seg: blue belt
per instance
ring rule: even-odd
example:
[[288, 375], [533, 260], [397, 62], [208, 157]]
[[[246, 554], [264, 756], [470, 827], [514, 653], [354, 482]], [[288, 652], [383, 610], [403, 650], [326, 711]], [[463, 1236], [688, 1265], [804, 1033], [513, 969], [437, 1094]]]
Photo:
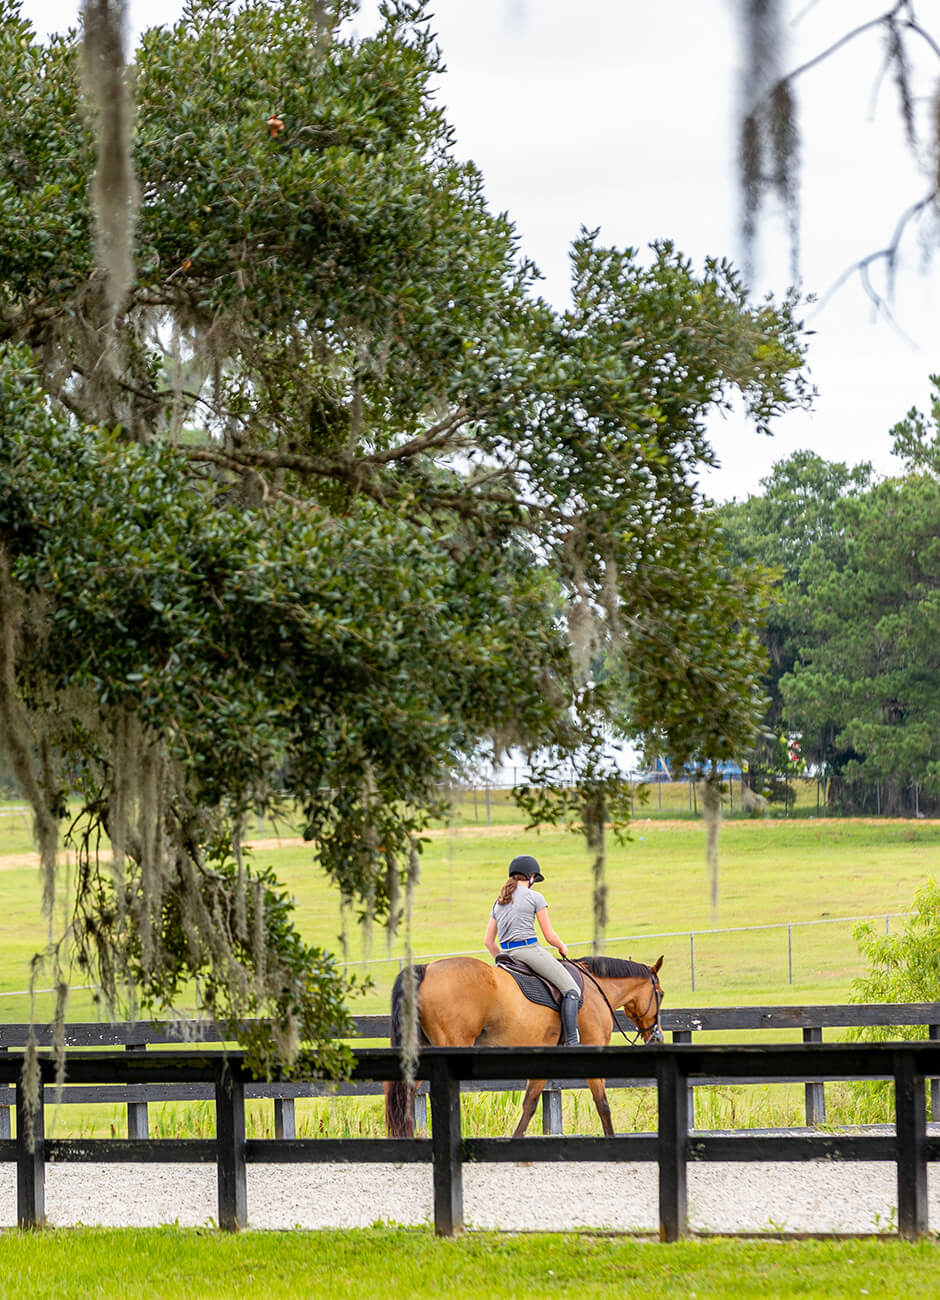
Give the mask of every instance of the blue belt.
[[503, 950], [513, 949], [525, 946], [536, 945], [538, 941], [536, 937], [533, 937], [529, 939], [520, 941], [512, 941], [502, 944], [501, 946]]

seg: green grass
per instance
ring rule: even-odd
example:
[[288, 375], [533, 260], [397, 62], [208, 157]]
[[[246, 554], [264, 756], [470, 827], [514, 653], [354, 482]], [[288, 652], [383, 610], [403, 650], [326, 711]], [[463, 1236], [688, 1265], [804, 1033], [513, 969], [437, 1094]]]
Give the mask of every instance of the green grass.
[[[608, 936], [634, 936], [609, 945], [609, 951], [649, 961], [663, 951], [666, 1007], [847, 1001], [853, 976], [864, 972], [848, 923], [795, 926], [792, 932], [793, 984], [788, 983], [787, 928], [726, 932], [732, 928], [875, 914], [903, 911], [940, 859], [940, 824], [844, 822], [790, 818], [765, 822], [730, 822], [722, 828], [719, 908], [712, 918], [704, 859], [704, 830], [700, 824], [670, 826], [637, 819], [630, 844], [610, 847], [608, 870], [611, 918]], [[527, 834], [521, 826], [436, 833], [425, 847], [413, 925], [413, 952], [479, 951], [488, 910], [511, 857], [519, 851], [533, 851], [543, 864], [553, 923], [571, 945], [590, 936], [591, 898], [590, 865], [580, 836], [560, 831]], [[36, 867], [5, 864], [0, 857], [0, 1022], [29, 1019], [28, 997], [1, 995], [27, 988], [29, 958], [43, 942]], [[311, 846], [276, 847], [268, 840], [255, 853], [256, 861], [272, 863], [297, 900], [297, 920], [306, 938], [336, 949], [341, 925], [338, 897], [317, 870]], [[798, 1086], [771, 1086], [698, 1090], [698, 1123], [704, 1127], [762, 1127], [800, 1122], [803, 1090]], [[380, 1099], [298, 1103], [300, 1135], [366, 1136], [383, 1132]], [[467, 1133], [511, 1132], [519, 1099], [505, 1095], [464, 1099]], [[56, 1132], [90, 1136], [126, 1132], [121, 1107], [69, 1108], [58, 1111]], [[832, 1123], [880, 1120], [882, 1102], [860, 1102], [856, 1090], [830, 1084], [826, 1099]], [[626, 1090], [614, 1097], [614, 1123], [620, 1132], [654, 1127], [652, 1100], [642, 1091]], [[376, 989], [353, 1006], [356, 1011], [383, 1011], [404, 950], [401, 936], [393, 944], [393, 959], [371, 962]], [[201, 1135], [205, 1120], [185, 1107], [151, 1107], [154, 1132], [162, 1136]], [[588, 1094], [565, 1094], [565, 1131], [596, 1132], [597, 1123]], [[71, 1020], [97, 1018], [91, 993], [76, 991], [69, 1006]], [[368, 945], [362, 926], [352, 925], [350, 959], [361, 960]], [[708, 1043], [731, 1038], [770, 1042], [766, 1034], [708, 1035]], [[691, 987], [688, 930], [695, 930], [695, 991]], [[384, 958], [384, 933], [376, 927], [372, 940], [375, 959]], [[257, 1135], [267, 1132], [272, 1108], [269, 1102], [259, 1113]], [[37, 1000], [37, 1019], [48, 1013], [49, 1000]], [[780, 1032], [776, 1041], [798, 1041], [799, 1034]]]
[[[713, 916], [705, 864], [705, 835], [700, 822], [677, 826], [637, 819], [630, 844], [608, 848], [609, 952], [648, 961], [665, 952], [662, 976], [668, 1006], [835, 1002], [846, 1001], [853, 977], [864, 972], [848, 923], [832, 924], [833, 918], [875, 915], [902, 912], [940, 860], [940, 824], [844, 822], [793, 818], [762, 823], [730, 821], [722, 829], [719, 904]], [[417, 956], [460, 951], [482, 952], [482, 936], [490, 906], [513, 854], [533, 851], [543, 864], [553, 924], [577, 954], [591, 949], [591, 865], [580, 836], [566, 831], [526, 832], [523, 827], [508, 825], [481, 830], [440, 831], [426, 843], [412, 927], [412, 950]], [[39, 918], [40, 886], [35, 866], [0, 858], [0, 1022], [29, 1018], [28, 998], [4, 996], [27, 987], [29, 957], [43, 945], [45, 930]], [[266, 840], [254, 853], [256, 863], [271, 863], [296, 899], [298, 925], [307, 939], [338, 951], [342, 926], [338, 895], [317, 870], [310, 845], [282, 847]], [[395, 937], [388, 960], [384, 932], [376, 925], [371, 936], [353, 920], [350, 927], [348, 959], [363, 963], [376, 988], [353, 1007], [361, 1012], [386, 1010], [391, 983], [405, 954], [403, 935]], [[96, 1018], [91, 994], [76, 992], [69, 1007], [71, 1019]], [[818, 922], [792, 930], [793, 984], [789, 983], [787, 922]], [[689, 932], [694, 930], [695, 986], [692, 990]], [[708, 931], [774, 925], [783, 928], [717, 933]], [[49, 1002], [39, 1001], [37, 1016], [48, 1013]]]
[[879, 1239], [801, 1241], [709, 1239], [667, 1244], [627, 1236], [471, 1233], [458, 1240], [436, 1240], [428, 1230], [379, 1225], [361, 1231], [249, 1232], [236, 1237], [179, 1228], [136, 1230], [77, 1229], [0, 1235], [0, 1296], [84, 1300], [100, 1297], [151, 1300], [184, 1295], [190, 1300], [263, 1296], [329, 1300], [381, 1295], [400, 1300], [421, 1297], [471, 1297], [475, 1300], [525, 1300], [532, 1295], [543, 1297], [834, 1297], [931, 1295], [940, 1288], [940, 1245], [933, 1239], [915, 1244]]
[[[805, 1122], [804, 1085], [797, 1083], [702, 1087], [695, 1089], [696, 1125], [701, 1130], [757, 1129], [804, 1126]], [[296, 1135], [300, 1138], [380, 1138], [386, 1135], [382, 1096], [332, 1099], [298, 1099], [295, 1104]], [[826, 1085], [826, 1126], [835, 1129], [851, 1124], [894, 1123], [892, 1088], [832, 1081]], [[127, 1109], [119, 1105], [48, 1105], [46, 1113], [46, 1130], [48, 1138], [118, 1138], [127, 1136]], [[462, 1133], [466, 1137], [505, 1137], [514, 1129], [521, 1111], [522, 1093], [516, 1091], [503, 1093], [471, 1093], [461, 1096]], [[207, 1102], [149, 1104], [149, 1133], [153, 1139], [212, 1139], [215, 1135], [214, 1108]], [[609, 1100], [616, 1133], [655, 1132], [658, 1124], [656, 1094], [652, 1088], [611, 1089]], [[589, 1091], [585, 1089], [563, 1092], [562, 1123], [565, 1134], [599, 1135], [601, 1127]], [[253, 1100], [246, 1105], [246, 1132], [249, 1139], [274, 1137], [273, 1103]], [[532, 1137], [541, 1133], [541, 1113], [538, 1109], [528, 1132]]]

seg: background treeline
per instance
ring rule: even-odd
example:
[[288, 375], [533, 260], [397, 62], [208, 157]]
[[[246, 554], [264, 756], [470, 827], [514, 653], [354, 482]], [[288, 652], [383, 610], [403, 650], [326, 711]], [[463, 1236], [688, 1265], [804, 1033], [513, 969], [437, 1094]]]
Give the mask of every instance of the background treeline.
[[[765, 567], [773, 573], [773, 594], [761, 635], [769, 657], [765, 686], [769, 699], [764, 737], [748, 758], [748, 780], [757, 791], [786, 799], [786, 781], [803, 764], [824, 780], [829, 810], [849, 813], [934, 815], [940, 812], [940, 378], [932, 377], [936, 394], [929, 420], [915, 410], [892, 431], [895, 452], [904, 466], [901, 475], [880, 480], [867, 462], [851, 468], [802, 451], [778, 463], [762, 484], [764, 493], [718, 508], [734, 564]], [[792, 740], [799, 736], [796, 761]]]

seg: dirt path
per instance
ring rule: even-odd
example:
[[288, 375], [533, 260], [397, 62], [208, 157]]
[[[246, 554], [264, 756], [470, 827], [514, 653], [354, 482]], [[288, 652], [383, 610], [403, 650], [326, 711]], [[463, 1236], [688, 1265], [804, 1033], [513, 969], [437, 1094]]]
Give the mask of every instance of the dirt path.
[[[821, 817], [813, 818], [735, 820], [726, 825], [736, 830], [781, 832], [789, 827], [806, 825], [833, 826], [849, 825], [935, 827], [940, 826], [940, 819], [914, 819], [863, 817], [849, 818]], [[433, 840], [449, 837], [460, 838], [515, 838], [526, 831], [525, 823], [490, 826], [475, 825], [427, 830], [423, 835]], [[633, 827], [646, 833], [653, 831], [706, 831], [702, 820], [648, 818], [636, 817], [632, 823]], [[246, 846], [256, 850], [298, 848], [309, 847], [309, 842], [300, 837], [269, 837], [244, 841]], [[0, 855], [0, 872], [39, 867], [39, 855], [34, 852]], [[71, 851], [60, 854], [62, 864], [74, 865], [75, 855]]]
[[[892, 1163], [817, 1162], [794, 1164], [694, 1164], [688, 1170], [690, 1224], [695, 1229], [716, 1232], [881, 1232], [896, 1223], [897, 1177]], [[464, 1168], [464, 1201], [467, 1224], [482, 1228], [561, 1231], [588, 1228], [655, 1231], [658, 1215], [657, 1171], [654, 1163], [614, 1163], [608, 1165], [549, 1163], [529, 1167], [467, 1164]], [[248, 1165], [247, 1196], [249, 1226], [257, 1228], [366, 1227], [378, 1220], [420, 1225], [429, 1223], [433, 1210], [430, 1168], [414, 1165], [312, 1165], [292, 1165], [287, 1178], [283, 1166]], [[217, 1213], [215, 1168], [209, 1166], [64, 1164], [47, 1165], [45, 1207], [51, 1224], [138, 1226], [176, 1222], [185, 1227], [209, 1224]], [[11, 1162], [0, 1168], [0, 1228], [16, 1223], [15, 1169]], [[928, 1168], [929, 1220], [934, 1229], [940, 1220], [940, 1170]]]

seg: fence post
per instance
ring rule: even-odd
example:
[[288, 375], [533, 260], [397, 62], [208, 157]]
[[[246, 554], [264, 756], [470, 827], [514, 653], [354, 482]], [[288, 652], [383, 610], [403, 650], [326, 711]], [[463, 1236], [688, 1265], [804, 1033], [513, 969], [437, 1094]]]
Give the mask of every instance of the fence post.
[[688, 1082], [680, 1072], [677, 1056], [660, 1051], [657, 1058], [659, 1198], [659, 1238], [665, 1242], [674, 1242], [687, 1235], [688, 1227], [686, 1158], [688, 1135], [688, 1111], [684, 1085]]
[[[43, 1226], [45, 1221], [44, 1190], [45, 1155], [44, 1114], [44, 1088], [40, 1080], [38, 1110], [29, 1110], [21, 1076], [16, 1082], [16, 1154], [17, 1176], [17, 1223], [20, 1228], [38, 1228]], [[32, 1150], [29, 1142], [30, 1128], [33, 1136]]]
[[694, 932], [690, 932], [690, 963], [691, 985], [691, 992], [695, 993], [695, 969], [694, 946]]
[[793, 982], [792, 940], [792, 924], [788, 922], [787, 926], [788, 946], [788, 981], [791, 986]]
[[913, 1052], [900, 1050], [895, 1052], [894, 1074], [895, 1080], [898, 1211], [898, 1233], [905, 1239], [916, 1239], [926, 1234], [928, 1223], [925, 1081], [923, 1076], [916, 1071]]
[[275, 1138], [279, 1140], [284, 1139], [290, 1140], [296, 1138], [295, 1107], [294, 1098], [274, 1098], [274, 1128]]
[[491, 825], [490, 790], [488, 784], [485, 788], [486, 823], [488, 827]]
[[[11, 1137], [11, 1111], [9, 1106], [0, 1105], [0, 1140], [9, 1140]], [[6, 1052], [9, 1049], [4, 1045], [0, 1045], [0, 1053]]]
[[462, 1170], [460, 1096], [459, 1082], [451, 1072], [447, 1058], [432, 1060], [430, 1074], [431, 1129], [433, 1169], [433, 1195], [435, 1232], [439, 1236], [453, 1237], [463, 1230]]
[[241, 1077], [234, 1074], [230, 1065], [222, 1064], [220, 1076], [215, 1084], [218, 1200], [219, 1226], [226, 1231], [237, 1231], [247, 1225], [247, 1199], [246, 1184], [244, 1083]]
[[561, 1135], [563, 1131], [562, 1108], [562, 1091], [555, 1081], [550, 1081], [542, 1090], [542, 1130], [544, 1135]]
[[[931, 1121], [940, 1123], [940, 1078], [931, 1078], [930, 1083], [931, 1111]], [[940, 1041], [940, 1024], [931, 1024], [928, 1028], [928, 1036], [931, 1041]]]
[[415, 1134], [428, 1131], [428, 1086], [425, 1081], [419, 1085], [415, 1093], [413, 1107], [413, 1120]]
[[[824, 1083], [819, 1081], [805, 1083], [805, 1121], [807, 1126], [811, 1127], [816, 1126], [825, 1122], [825, 1102]], [[822, 1027], [811, 1026], [802, 1028], [802, 1039], [804, 1043], [817, 1043], [822, 1042]]]
[[[694, 1102], [694, 1088], [687, 1080], [686, 1084], [687, 1102], [687, 1126], [690, 1131], [695, 1129]], [[672, 1042], [678, 1044], [692, 1044], [692, 1030], [673, 1030], [672, 1035]]]
[[[149, 1136], [148, 1106], [147, 1102], [127, 1102], [127, 1130], [129, 1139], [139, 1139], [146, 1140]], [[146, 1051], [146, 1044], [126, 1044], [125, 1051], [132, 1053], [139, 1053]]]

